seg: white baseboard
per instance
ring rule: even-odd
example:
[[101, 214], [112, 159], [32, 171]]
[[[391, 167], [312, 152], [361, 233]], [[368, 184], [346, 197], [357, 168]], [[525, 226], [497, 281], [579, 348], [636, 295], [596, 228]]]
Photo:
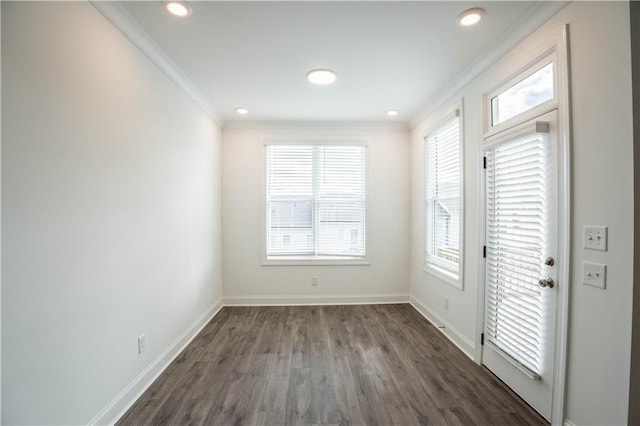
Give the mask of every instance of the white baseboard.
[[[410, 301], [411, 305], [430, 322], [435, 326], [453, 343], [464, 353], [471, 359], [474, 360], [474, 354], [475, 344], [456, 329], [450, 324], [423, 303], [413, 296], [411, 296]], [[443, 326], [445, 328], [439, 328]]]
[[185, 348], [202, 329], [223, 307], [222, 298], [216, 302], [177, 338], [102, 410], [89, 422], [89, 425], [110, 425], [115, 424], [156, 379]]
[[577, 426], [574, 423], [567, 419], [565, 419], [563, 425], [564, 426]]
[[279, 306], [314, 305], [345, 305], [368, 304], [378, 304], [409, 303], [409, 294], [373, 294], [371, 295], [341, 295], [295, 296], [248, 296], [224, 297], [224, 306]]

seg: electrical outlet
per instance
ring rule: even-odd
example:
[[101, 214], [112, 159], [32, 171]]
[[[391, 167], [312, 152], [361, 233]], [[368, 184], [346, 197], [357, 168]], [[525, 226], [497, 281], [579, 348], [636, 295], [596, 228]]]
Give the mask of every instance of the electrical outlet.
[[146, 334], [142, 333], [138, 338], [138, 353], [141, 354], [145, 352], [146, 348]]
[[318, 277], [316, 276], [312, 276], [311, 279], [311, 285], [314, 286], [318, 286]]
[[607, 226], [584, 226], [584, 231], [583, 244], [584, 248], [594, 250], [607, 251]]
[[583, 275], [582, 280], [584, 284], [604, 289], [606, 288], [606, 265], [589, 262], [584, 261], [583, 264]]
[[449, 306], [449, 298], [445, 296], [443, 300], [443, 305], [445, 310], [448, 310]]

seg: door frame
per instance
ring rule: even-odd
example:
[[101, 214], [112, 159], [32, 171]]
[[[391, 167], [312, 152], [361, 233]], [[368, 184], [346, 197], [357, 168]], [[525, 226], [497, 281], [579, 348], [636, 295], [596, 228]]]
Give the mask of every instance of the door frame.
[[[553, 390], [551, 416], [551, 425], [562, 425], [564, 421], [567, 347], [569, 318], [569, 300], [571, 280], [571, 157], [571, 116], [569, 42], [569, 24], [565, 24], [538, 44], [519, 56], [515, 56], [522, 50], [517, 48], [506, 56], [515, 60], [515, 65], [502, 74], [502, 79], [483, 94], [481, 107], [483, 118], [478, 140], [482, 142], [478, 153], [477, 164], [482, 164], [485, 138], [505, 130], [507, 126], [498, 125], [492, 128], [490, 123], [491, 113], [489, 106], [490, 96], [506, 84], [521, 76], [549, 56], [553, 55], [556, 63], [555, 82], [557, 93], [557, 100], [533, 109], [528, 113], [538, 115], [557, 109], [558, 130], [557, 151], [558, 177], [558, 289], [556, 305], [556, 321], [554, 355]], [[475, 362], [482, 366], [482, 355], [481, 336], [484, 331], [485, 313], [485, 285], [486, 269], [485, 258], [479, 256], [478, 272], [480, 277], [476, 298], [477, 305], [475, 351], [474, 358]], [[478, 179], [480, 200], [480, 210], [478, 226], [481, 245], [486, 243], [486, 193], [485, 189], [486, 171], [480, 166]], [[518, 122], [529, 118], [525, 112]]]

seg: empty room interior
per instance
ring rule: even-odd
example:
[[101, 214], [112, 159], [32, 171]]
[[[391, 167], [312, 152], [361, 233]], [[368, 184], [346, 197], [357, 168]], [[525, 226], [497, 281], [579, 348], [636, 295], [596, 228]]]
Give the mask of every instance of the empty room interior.
[[8, 425], [152, 424], [247, 425], [412, 425], [640, 425], [640, 70], [640, 3], [632, 1], [68, 1], [1, 1], [1, 423]]

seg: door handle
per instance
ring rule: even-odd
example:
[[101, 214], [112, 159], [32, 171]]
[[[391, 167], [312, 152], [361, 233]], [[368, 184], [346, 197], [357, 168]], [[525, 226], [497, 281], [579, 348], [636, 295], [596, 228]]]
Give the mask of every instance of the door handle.
[[548, 277], [544, 278], [540, 278], [538, 283], [540, 287], [545, 288], [553, 288], [555, 284], [554, 280], [552, 278]]

